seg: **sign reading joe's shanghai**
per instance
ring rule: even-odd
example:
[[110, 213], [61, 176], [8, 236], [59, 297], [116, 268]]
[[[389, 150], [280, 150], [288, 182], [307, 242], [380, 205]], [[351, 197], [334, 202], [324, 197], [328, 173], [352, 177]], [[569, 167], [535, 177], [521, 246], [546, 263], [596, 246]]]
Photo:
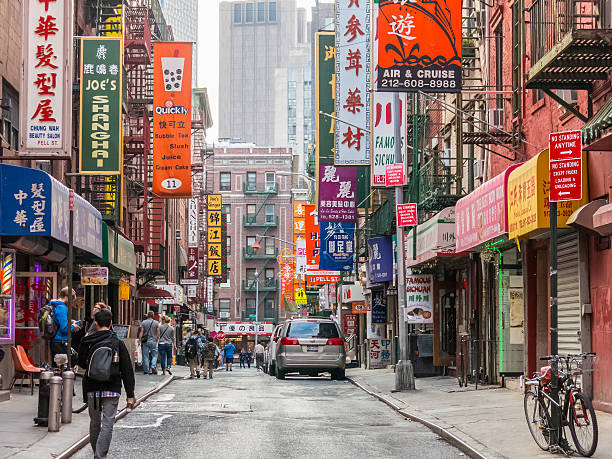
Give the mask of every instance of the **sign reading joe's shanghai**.
[[459, 92], [461, 88], [461, 22], [462, 4], [461, 0], [380, 0], [379, 5], [380, 11], [378, 17], [378, 91], [437, 92]]
[[170, 42], [155, 42], [154, 47], [154, 66], [153, 165], [153, 192], [158, 196], [171, 198], [182, 197], [191, 197], [191, 129], [192, 43]]
[[357, 213], [356, 202], [357, 176], [357, 167], [353, 166], [345, 166], [337, 167], [333, 165], [321, 164], [319, 172], [320, 181], [319, 190], [319, 220], [330, 222], [355, 222]]
[[121, 38], [81, 38], [80, 124], [80, 173], [87, 173], [112, 175], [121, 173], [122, 151], [123, 143], [121, 133], [122, 93]]

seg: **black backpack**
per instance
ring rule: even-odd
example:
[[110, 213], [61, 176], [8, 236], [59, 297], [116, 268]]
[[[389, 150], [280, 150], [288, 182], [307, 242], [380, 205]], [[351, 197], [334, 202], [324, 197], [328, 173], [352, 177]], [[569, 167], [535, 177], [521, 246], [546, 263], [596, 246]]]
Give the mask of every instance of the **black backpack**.
[[197, 340], [200, 339], [194, 336], [191, 336], [188, 340], [185, 346], [185, 354], [188, 359], [192, 359], [198, 356], [198, 345]]
[[115, 333], [111, 331], [106, 338], [96, 343], [90, 347], [87, 362], [87, 377], [95, 381], [106, 382], [110, 381], [112, 377], [119, 374], [119, 346], [120, 342]]

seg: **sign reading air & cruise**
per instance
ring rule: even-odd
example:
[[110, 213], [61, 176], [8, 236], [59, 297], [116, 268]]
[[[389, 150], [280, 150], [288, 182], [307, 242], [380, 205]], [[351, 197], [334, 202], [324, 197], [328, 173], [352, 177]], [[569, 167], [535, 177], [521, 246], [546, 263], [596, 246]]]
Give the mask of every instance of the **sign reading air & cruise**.
[[154, 47], [154, 71], [153, 160], [153, 192], [158, 196], [171, 198], [184, 197], [191, 197], [191, 95], [192, 43], [170, 42], [155, 42]]

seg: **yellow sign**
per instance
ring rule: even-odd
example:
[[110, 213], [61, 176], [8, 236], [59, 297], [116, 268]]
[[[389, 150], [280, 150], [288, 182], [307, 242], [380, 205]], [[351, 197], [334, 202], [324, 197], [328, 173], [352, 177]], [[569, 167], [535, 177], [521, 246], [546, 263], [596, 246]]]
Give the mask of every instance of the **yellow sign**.
[[295, 254], [292, 249], [288, 248], [283, 248], [280, 253], [277, 257], [277, 261], [279, 264], [286, 263], [295, 263], [296, 259]]
[[130, 299], [130, 287], [129, 283], [124, 281], [120, 281], [119, 286], [119, 300], [122, 301], [126, 301]]
[[209, 211], [214, 210], [221, 210], [221, 208], [222, 200], [221, 195], [216, 194], [212, 194], [207, 196], [207, 206]]
[[[508, 179], [507, 194], [509, 239], [514, 239], [520, 237], [530, 237], [535, 230], [548, 230], [550, 226], [550, 214], [549, 191], [550, 186], [549, 173], [549, 155], [548, 150], [544, 150], [511, 172]], [[566, 201], [557, 203], [557, 227], [562, 228], [567, 228], [566, 222], [569, 216], [577, 209], [588, 202], [588, 186], [586, 153], [583, 151], [583, 166], [582, 173], [583, 199], [579, 201]]]
[[221, 243], [209, 243], [207, 248], [208, 258], [209, 259], [221, 259], [221, 252], [222, 250]]
[[220, 276], [222, 275], [222, 271], [221, 260], [220, 260], [214, 259], [216, 260], [208, 260], [208, 276]]
[[307, 303], [307, 297], [304, 289], [302, 288], [297, 288], [295, 292], [295, 304], [302, 305], [306, 305]]
[[219, 210], [209, 210], [208, 213], [208, 225], [213, 227], [217, 227], [221, 226], [221, 211]]
[[208, 237], [207, 239], [209, 244], [214, 243], [220, 243], [221, 241], [221, 228], [219, 227], [209, 227], [208, 230]]

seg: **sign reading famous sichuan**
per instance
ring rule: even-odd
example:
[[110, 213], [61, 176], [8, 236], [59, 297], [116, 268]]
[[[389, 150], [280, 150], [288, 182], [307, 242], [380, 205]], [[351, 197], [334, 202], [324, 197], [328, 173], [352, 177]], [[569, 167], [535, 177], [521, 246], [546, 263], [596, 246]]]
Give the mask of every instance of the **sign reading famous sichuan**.
[[171, 198], [191, 196], [191, 99], [192, 43], [170, 42], [155, 42], [154, 47], [154, 78], [153, 153], [153, 192], [158, 196]]
[[459, 92], [461, 88], [461, 22], [462, 4], [461, 0], [380, 0], [379, 5], [380, 11], [378, 17], [378, 91], [435, 92]]
[[123, 140], [121, 134], [122, 110], [122, 61], [121, 38], [81, 38], [80, 126], [80, 172], [98, 174], [119, 174], [121, 170]]

